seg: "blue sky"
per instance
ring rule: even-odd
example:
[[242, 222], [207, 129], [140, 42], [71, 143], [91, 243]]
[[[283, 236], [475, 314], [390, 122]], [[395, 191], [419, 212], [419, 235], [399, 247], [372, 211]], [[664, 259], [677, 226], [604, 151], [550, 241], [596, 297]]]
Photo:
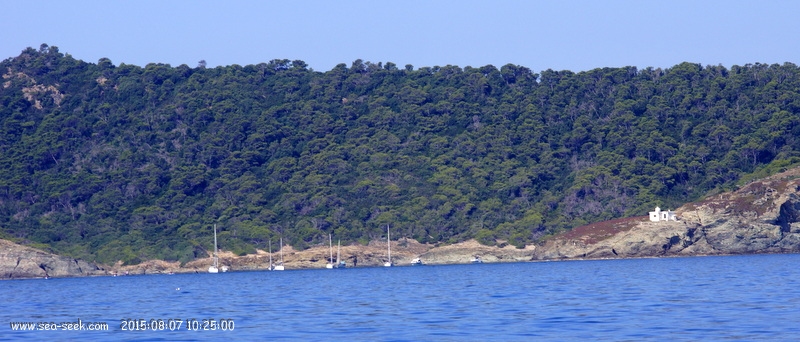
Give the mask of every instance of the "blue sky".
[[275, 59], [303, 60], [316, 71], [328, 71], [341, 62], [349, 66], [356, 59], [373, 62], [392, 62], [401, 67], [411, 63], [414, 67], [451, 65], [478, 67], [491, 64], [497, 67], [510, 63], [524, 66], [536, 71], [547, 69], [581, 71], [602, 67], [670, 67], [685, 61], [727, 67], [752, 63], [800, 63], [800, 45], [795, 41], [800, 35], [800, 1], [780, 0], [745, 1], [627, 0], [603, 0], [513, 1], [509, 0], [391, 1], [302, 0], [282, 1], [186, 1], [182, 0], [84, 1], [0, 0], [3, 10], [0, 26], [0, 59], [18, 56], [23, 49], [46, 43], [87, 62], [95, 63], [104, 56], [117, 65], [123, 63], [143, 66], [150, 63], [186, 64], [194, 68], [201, 59], [209, 66], [257, 64]]

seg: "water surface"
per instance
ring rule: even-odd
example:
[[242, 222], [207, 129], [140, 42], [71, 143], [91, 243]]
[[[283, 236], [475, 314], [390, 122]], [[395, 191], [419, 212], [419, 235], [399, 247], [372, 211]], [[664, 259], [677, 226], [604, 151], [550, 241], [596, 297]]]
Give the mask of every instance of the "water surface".
[[[216, 340], [227, 338], [239, 340], [438, 341], [580, 340], [587, 339], [618, 340], [794, 340], [800, 335], [800, 255], [741, 256], [487, 264], [382, 268], [354, 268], [342, 270], [303, 270], [111, 277], [14, 280], [0, 282], [2, 304], [0, 340], [34, 339], [129, 340]], [[109, 331], [13, 331], [9, 322], [72, 322], [80, 320], [84, 322], [107, 322]], [[122, 319], [173, 319], [184, 320], [180, 330], [126, 331], [119, 329]], [[187, 330], [187, 322], [206, 320], [233, 322], [233, 330]]]

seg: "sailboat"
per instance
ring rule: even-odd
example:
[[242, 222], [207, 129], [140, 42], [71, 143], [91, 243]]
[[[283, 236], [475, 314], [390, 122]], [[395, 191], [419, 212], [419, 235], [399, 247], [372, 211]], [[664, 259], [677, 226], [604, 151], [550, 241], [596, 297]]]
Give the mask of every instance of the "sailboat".
[[329, 235], [329, 242], [330, 256], [329, 261], [326, 265], [327, 270], [328, 269], [332, 269], [334, 268], [332, 252], [332, 237], [330, 233]]
[[214, 224], [214, 244], [213, 261], [213, 265], [209, 267], [208, 272], [211, 273], [217, 273], [219, 272], [218, 265], [218, 256], [217, 243], [216, 224]]
[[271, 243], [271, 238], [269, 241], [269, 263], [268, 270], [272, 271], [273, 269], [274, 271], [274, 266], [272, 258]]
[[283, 261], [282, 244], [282, 237], [280, 240], [280, 260], [279, 264], [274, 267], [274, 270], [277, 271], [281, 271], [285, 270]]
[[389, 226], [387, 223], [387, 243], [388, 257], [388, 261], [384, 263], [384, 267], [392, 267], [393, 265], [392, 261], [391, 260], [391, 246], [390, 235]]
[[346, 268], [346, 262], [340, 259], [340, 240], [338, 241], [337, 254], [337, 268]]

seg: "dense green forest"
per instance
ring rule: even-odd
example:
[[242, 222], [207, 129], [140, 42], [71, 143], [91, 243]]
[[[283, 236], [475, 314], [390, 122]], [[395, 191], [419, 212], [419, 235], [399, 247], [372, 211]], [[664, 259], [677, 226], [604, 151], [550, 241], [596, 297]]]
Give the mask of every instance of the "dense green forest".
[[544, 70], [537, 73], [519, 65], [470, 67], [440, 66], [418, 68], [357, 60], [320, 73], [301, 61], [275, 60], [257, 65], [214, 67], [160, 64], [116, 65], [104, 57], [95, 64], [81, 61], [44, 44], [38, 49], [30, 48], [0, 64], [0, 237], [89, 260], [132, 263], [155, 258], [186, 261], [205, 256], [212, 247], [212, 223], [219, 225], [221, 248], [241, 254], [267, 248], [268, 241], [280, 238], [299, 249], [326, 241], [329, 233], [347, 243], [363, 243], [384, 237], [386, 225], [391, 225], [393, 237], [412, 238], [424, 243], [449, 243], [474, 238], [488, 245], [503, 241], [520, 247], [590, 222], [645, 214], [654, 207], [671, 208], [735, 185], [752, 174], [794, 163], [800, 155], [800, 70], [795, 64], [754, 64], [726, 67], [683, 63], [667, 69], [600, 68], [584, 72]]

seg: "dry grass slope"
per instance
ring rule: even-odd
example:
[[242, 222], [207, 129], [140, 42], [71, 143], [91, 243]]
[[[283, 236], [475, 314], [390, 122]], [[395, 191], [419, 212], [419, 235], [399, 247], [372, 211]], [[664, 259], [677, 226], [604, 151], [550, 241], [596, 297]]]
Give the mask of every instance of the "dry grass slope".
[[648, 220], [648, 216], [639, 216], [635, 217], [629, 217], [594, 223], [574, 228], [573, 230], [556, 236], [555, 238], [566, 240], [580, 241], [586, 244], [593, 244], [602, 241], [619, 233], [627, 231], [635, 227], [640, 223]]

